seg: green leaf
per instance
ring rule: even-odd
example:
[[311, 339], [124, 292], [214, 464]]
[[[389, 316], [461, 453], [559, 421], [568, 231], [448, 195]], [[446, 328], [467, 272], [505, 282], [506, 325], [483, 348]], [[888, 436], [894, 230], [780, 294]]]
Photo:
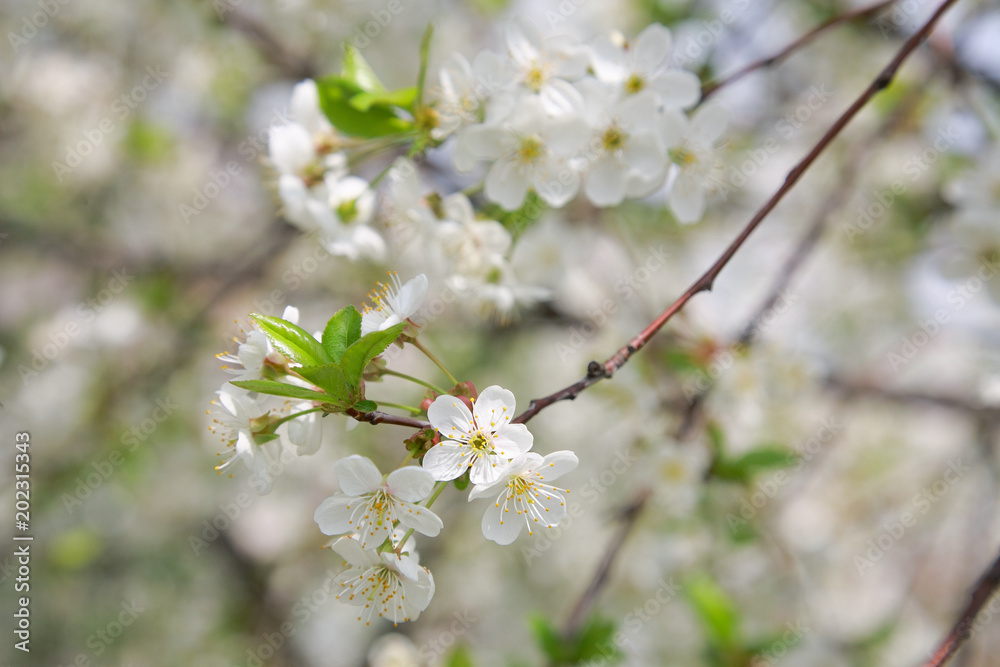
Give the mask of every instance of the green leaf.
[[341, 362], [347, 382], [353, 387], [359, 386], [365, 368], [369, 362], [384, 351], [388, 345], [397, 339], [405, 326], [406, 322], [395, 325], [385, 330], [372, 332], [364, 336], [348, 347], [343, 356]]
[[342, 70], [342, 77], [356, 86], [362, 91], [370, 93], [385, 93], [386, 89], [374, 71], [355, 46], [345, 43]]
[[353, 405], [354, 409], [364, 413], [371, 412], [377, 410], [378, 406], [376, 402], [369, 400], [363, 400], [358, 402]]
[[458, 645], [444, 661], [445, 667], [474, 667], [471, 653], [466, 645]]
[[404, 133], [413, 129], [413, 123], [398, 117], [391, 107], [374, 105], [366, 111], [361, 111], [351, 105], [351, 99], [365, 91], [350, 81], [336, 76], [320, 78], [317, 82], [320, 105], [325, 115], [338, 130], [346, 134], [366, 138], [373, 138]]
[[333, 396], [294, 385], [270, 380], [244, 380], [242, 381], [230, 381], [233, 385], [250, 391], [272, 395], [311, 401], [320, 401], [326, 403], [337, 403]]
[[727, 593], [711, 578], [706, 575], [699, 575], [689, 580], [684, 587], [685, 594], [696, 613], [709, 639], [715, 647], [725, 650], [731, 650], [739, 644], [740, 626], [739, 612]]
[[297, 373], [310, 382], [318, 386], [328, 393], [334, 401], [347, 405], [351, 403], [351, 388], [346, 379], [342, 368], [337, 364], [327, 364], [319, 366], [309, 366], [296, 369]]
[[590, 617], [578, 634], [575, 644], [572, 648], [572, 658], [575, 663], [603, 660], [602, 664], [613, 664], [621, 661], [625, 657], [614, 639], [617, 628], [615, 623], [605, 618], [595, 615]]
[[283, 319], [255, 314], [250, 314], [279, 351], [291, 360], [306, 366], [322, 365], [331, 362], [321, 344], [309, 333], [300, 327]]
[[395, 106], [411, 111], [417, 95], [417, 87], [408, 87], [382, 93], [371, 93], [363, 92], [353, 96], [349, 101], [351, 106], [360, 111], [368, 111], [373, 105]]
[[747, 484], [751, 482], [754, 476], [762, 470], [788, 467], [795, 464], [798, 459], [794, 453], [782, 447], [774, 445], [767, 445], [750, 451], [738, 457], [732, 458], [724, 457], [716, 458], [711, 467], [711, 474], [717, 478], [735, 481]]
[[415, 103], [418, 108], [423, 105], [427, 66], [428, 68], [430, 43], [433, 35], [433, 24], [429, 23], [422, 37], [420, 45], [420, 61], [418, 73], [417, 87], [417, 95]]
[[533, 614], [529, 619], [529, 624], [537, 642], [545, 656], [552, 662], [560, 663], [566, 660], [565, 649], [562, 639], [557, 631], [546, 617], [540, 614]]
[[344, 353], [349, 346], [360, 338], [362, 316], [352, 304], [335, 313], [328, 322], [324, 330], [322, 338], [322, 346], [333, 363], [340, 363]]

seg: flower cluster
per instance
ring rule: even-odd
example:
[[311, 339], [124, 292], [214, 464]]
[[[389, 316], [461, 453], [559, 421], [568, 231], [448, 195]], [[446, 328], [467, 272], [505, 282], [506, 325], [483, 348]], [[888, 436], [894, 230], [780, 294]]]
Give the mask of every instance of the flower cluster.
[[[309, 455], [315, 453], [320, 445], [321, 431], [319, 416], [310, 402], [281, 401], [276, 397], [249, 391], [227, 382], [217, 393], [216, 410], [207, 412], [213, 417], [209, 430], [218, 436], [227, 447], [220, 455], [222, 459], [215, 469], [220, 473], [241, 460], [251, 472], [250, 483], [261, 496], [270, 492], [273, 480], [288, 458], [294, 455]], [[238, 342], [237, 354], [223, 353], [216, 356], [227, 364], [223, 369], [236, 376], [238, 381], [257, 380], [267, 376], [284, 376], [292, 378], [292, 363], [278, 351], [262, 331], [255, 328], [246, 333], [244, 342]], [[293, 323], [298, 321], [299, 314], [296, 308], [288, 306], [283, 313], [283, 319]]]
[[516, 21], [505, 29], [506, 55], [483, 50], [470, 65], [461, 55], [453, 55], [440, 71], [438, 138], [455, 133], [454, 165], [460, 171], [469, 171], [479, 160], [489, 163], [483, 191], [488, 198], [509, 210], [520, 208], [531, 190], [550, 206], [562, 207], [582, 191], [596, 207], [618, 206], [626, 197], [646, 197], [671, 180], [668, 202], [679, 221], [694, 222], [704, 214], [704, 191], [711, 186], [711, 174], [716, 168], [715, 143], [727, 123], [725, 114], [710, 106], [689, 120], [684, 112], [700, 100], [700, 82], [693, 73], [666, 67], [673, 42], [668, 29], [656, 23], [648, 27], [631, 43], [616, 34], [600, 36], [587, 44], [567, 37], [545, 38], [527, 22]]
[[269, 136], [269, 158], [278, 175], [278, 188], [285, 218], [305, 232], [318, 231], [320, 240], [331, 254], [351, 259], [366, 258], [381, 260], [385, 258], [386, 245], [382, 236], [368, 225], [374, 218], [376, 198], [367, 181], [348, 173], [347, 157], [343, 149], [350, 146], [352, 141], [338, 134], [320, 108], [316, 82], [306, 79], [294, 87], [290, 107], [291, 122], [271, 128]]
[[321, 502], [313, 516], [323, 534], [340, 537], [331, 546], [350, 566], [336, 581], [340, 588], [336, 599], [363, 607], [358, 619], [368, 622], [376, 615], [396, 623], [415, 619], [427, 607], [435, 589], [431, 572], [419, 565], [410, 535], [415, 531], [431, 538], [438, 535], [444, 524], [430, 508], [448, 482], [467, 474], [474, 485], [468, 500], [484, 497], [495, 499], [483, 516], [482, 530], [485, 537], [503, 545], [512, 543], [526, 526], [530, 535], [537, 526], [554, 527], [566, 516], [564, 490], [548, 483], [575, 468], [579, 460], [572, 452], [560, 451], [544, 457], [529, 451], [534, 441], [524, 424], [510, 424], [516, 402], [510, 391], [494, 385], [483, 390], [470, 411], [461, 397], [441, 394], [427, 407], [428, 418], [441, 440], [424, 453], [421, 466], [404, 465], [384, 477], [371, 460], [354, 454], [337, 462], [335, 470], [341, 491]]

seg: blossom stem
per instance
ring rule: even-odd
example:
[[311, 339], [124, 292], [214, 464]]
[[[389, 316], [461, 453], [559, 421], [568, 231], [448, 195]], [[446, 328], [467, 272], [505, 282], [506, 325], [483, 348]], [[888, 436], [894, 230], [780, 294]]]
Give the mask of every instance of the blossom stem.
[[420, 408], [412, 406], [385, 401], [375, 399], [375, 402], [382, 406], [394, 408], [408, 411], [413, 414], [419, 414], [423, 412]]
[[436, 365], [440, 368], [454, 385], [459, 384], [458, 380], [452, 374], [435, 355], [432, 354], [418, 339], [414, 338], [410, 342], [416, 347]]
[[299, 417], [310, 413], [322, 411], [322, 407], [315, 407], [303, 411], [291, 414], [280, 419], [273, 423], [272, 426], [275, 427], [279, 426], [284, 423], [292, 420]]
[[401, 378], [430, 389], [440, 395], [448, 394], [446, 391], [435, 385], [406, 374], [391, 370], [386, 369], [382, 371], [384, 375], [388, 375]]

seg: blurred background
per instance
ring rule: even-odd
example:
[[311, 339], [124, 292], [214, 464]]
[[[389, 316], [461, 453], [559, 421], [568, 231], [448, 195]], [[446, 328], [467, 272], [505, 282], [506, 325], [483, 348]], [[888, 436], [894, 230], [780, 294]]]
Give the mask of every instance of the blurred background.
[[[250, 312], [278, 313], [295, 304], [305, 329], [318, 330], [336, 309], [362, 301], [386, 269], [417, 270], [334, 258], [281, 219], [266, 153], [268, 127], [283, 121], [295, 82], [339, 70], [342, 42], [353, 40], [389, 87], [413, 85], [421, 34], [433, 22], [432, 71], [450, 53], [502, 48], [499, 26], [511, 16], [528, 15], [545, 32], [634, 34], [657, 20], [673, 30], [675, 61], [709, 81], [778, 50], [823, 21], [868, 3], [713, 0], [401, 2], [402, 11], [383, 24], [385, 2], [6, 0], [0, 8], [4, 63], [0, 70], [0, 466], [4, 533], [14, 535], [14, 433], [31, 433], [31, 654], [21, 654], [8, 631], [0, 649], [4, 665], [536, 665], [559, 661], [558, 639], [607, 552], [630, 526], [586, 623], [591, 649], [563, 661], [597, 665], [920, 665], [953, 622], [1000, 543], [997, 440], [1000, 411], [1000, 265], [1000, 164], [995, 147], [1000, 116], [1000, 13], [992, 2], [962, 0], [889, 88], [857, 118], [739, 253], [708, 294], [701, 295], [612, 380], [543, 412], [530, 424], [538, 452], [574, 449], [582, 465], [562, 481], [572, 489], [571, 518], [557, 529], [501, 548], [480, 535], [481, 508], [450, 491], [435, 506], [448, 528], [439, 539], [420, 541], [421, 560], [436, 576], [436, 598], [416, 623], [363, 625], [329, 593], [342, 564], [312, 520], [313, 509], [336, 489], [332, 463], [353, 452], [390, 465], [401, 455], [406, 428], [363, 425], [348, 435], [343, 417], [326, 418], [321, 452], [283, 467], [269, 496], [258, 497], [244, 473], [216, 476], [218, 440], [208, 432], [210, 400], [227, 377], [214, 354], [237, 349]], [[552, 290], [552, 299], [504, 326], [455, 305], [430, 322], [422, 337], [460, 377], [513, 389], [521, 407], [580, 378], [591, 359], [604, 359], [633, 336], [702, 273], [800, 159], [938, 3], [903, 0], [879, 13], [835, 28], [775, 67], [763, 68], [714, 96], [731, 114], [718, 190], [700, 224], [683, 227], [653, 200], [601, 211], [581, 201], [542, 218], [520, 237], [512, 259], [525, 277]], [[1000, 603], [994, 603], [956, 664], [986, 667], [1000, 651]], [[0, 595], [7, 623], [16, 607], [14, 542], [0, 548]], [[396, 368], [433, 377], [434, 368], [406, 350]], [[380, 397], [416, 400], [412, 391], [386, 381]]]

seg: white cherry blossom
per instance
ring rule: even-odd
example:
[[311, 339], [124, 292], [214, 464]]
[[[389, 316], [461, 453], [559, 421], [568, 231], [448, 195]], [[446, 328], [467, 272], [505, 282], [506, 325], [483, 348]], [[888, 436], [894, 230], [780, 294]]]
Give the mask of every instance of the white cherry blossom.
[[495, 497], [494, 503], [487, 508], [482, 521], [482, 529], [485, 537], [502, 545], [511, 544], [526, 526], [531, 535], [535, 526], [554, 527], [566, 516], [565, 497], [561, 494], [569, 492], [548, 483], [575, 469], [578, 464], [578, 457], [570, 451], [558, 451], [544, 457], [532, 452], [520, 455], [512, 461], [502, 478], [494, 484], [478, 485], [470, 492], [469, 500], [485, 497]]
[[270, 492], [272, 484], [272, 472], [279, 469], [282, 450], [280, 438], [268, 438], [258, 443], [254, 435], [258, 428], [258, 421], [267, 415], [268, 411], [261, 403], [262, 397], [227, 385], [218, 391], [218, 403], [212, 402], [216, 405], [221, 404], [225, 409], [212, 412], [213, 418], [209, 429], [226, 444], [227, 450], [219, 455], [225, 457], [215, 468], [220, 474], [239, 459], [251, 471], [251, 483], [261, 496]]
[[336, 462], [335, 468], [341, 491], [323, 501], [314, 513], [314, 519], [324, 534], [331, 535], [357, 533], [360, 546], [364, 549], [376, 549], [392, 534], [395, 523], [432, 537], [438, 534], [443, 525], [439, 517], [427, 508], [414, 504], [426, 498], [434, 488], [434, 479], [428, 471], [417, 466], [404, 467], [394, 471], [384, 478], [372, 461], [359, 455], [353, 455]]
[[394, 623], [416, 620], [422, 611], [426, 609], [435, 591], [433, 576], [411, 556], [364, 549], [358, 541], [349, 537], [343, 537], [332, 544], [332, 549], [347, 561], [350, 567], [335, 578], [334, 583], [338, 590], [336, 599], [350, 605], [360, 607], [358, 619], [369, 625], [374, 617], [384, 618]]
[[631, 42], [627, 42], [618, 35], [605, 35], [596, 39], [591, 45], [593, 55], [591, 65], [599, 80], [620, 87], [625, 94], [635, 94], [648, 89], [654, 91], [665, 108], [684, 109], [693, 106], [700, 98], [701, 83], [697, 76], [685, 70], [669, 69], [665, 67], [672, 48], [671, 31], [656, 22], [647, 27]]
[[437, 480], [444, 481], [456, 479], [468, 469], [473, 484], [490, 484], [499, 479], [507, 467], [509, 460], [529, 450], [533, 443], [533, 437], [525, 425], [509, 423], [514, 416], [515, 400], [513, 393], [494, 384], [483, 390], [475, 401], [471, 412], [459, 398], [447, 395], [438, 396], [428, 409], [428, 418], [431, 424], [441, 435], [441, 443], [430, 448], [424, 456], [423, 465]]
[[405, 321], [419, 310], [427, 295], [429, 283], [425, 274], [420, 274], [403, 284], [395, 272], [389, 272], [391, 284], [378, 283], [378, 288], [368, 295], [374, 305], [365, 307], [362, 315], [361, 328], [362, 335], [377, 331], [381, 331]]
[[716, 143], [727, 125], [728, 113], [718, 106], [707, 105], [698, 109], [690, 120], [678, 112], [665, 112], [662, 127], [673, 136], [680, 129], [682, 138], [679, 144], [668, 151], [675, 166], [668, 198], [668, 206], [680, 223], [688, 224], [700, 220], [704, 213], [706, 202], [706, 193], [715, 189], [720, 176], [721, 166], [717, 152]]

